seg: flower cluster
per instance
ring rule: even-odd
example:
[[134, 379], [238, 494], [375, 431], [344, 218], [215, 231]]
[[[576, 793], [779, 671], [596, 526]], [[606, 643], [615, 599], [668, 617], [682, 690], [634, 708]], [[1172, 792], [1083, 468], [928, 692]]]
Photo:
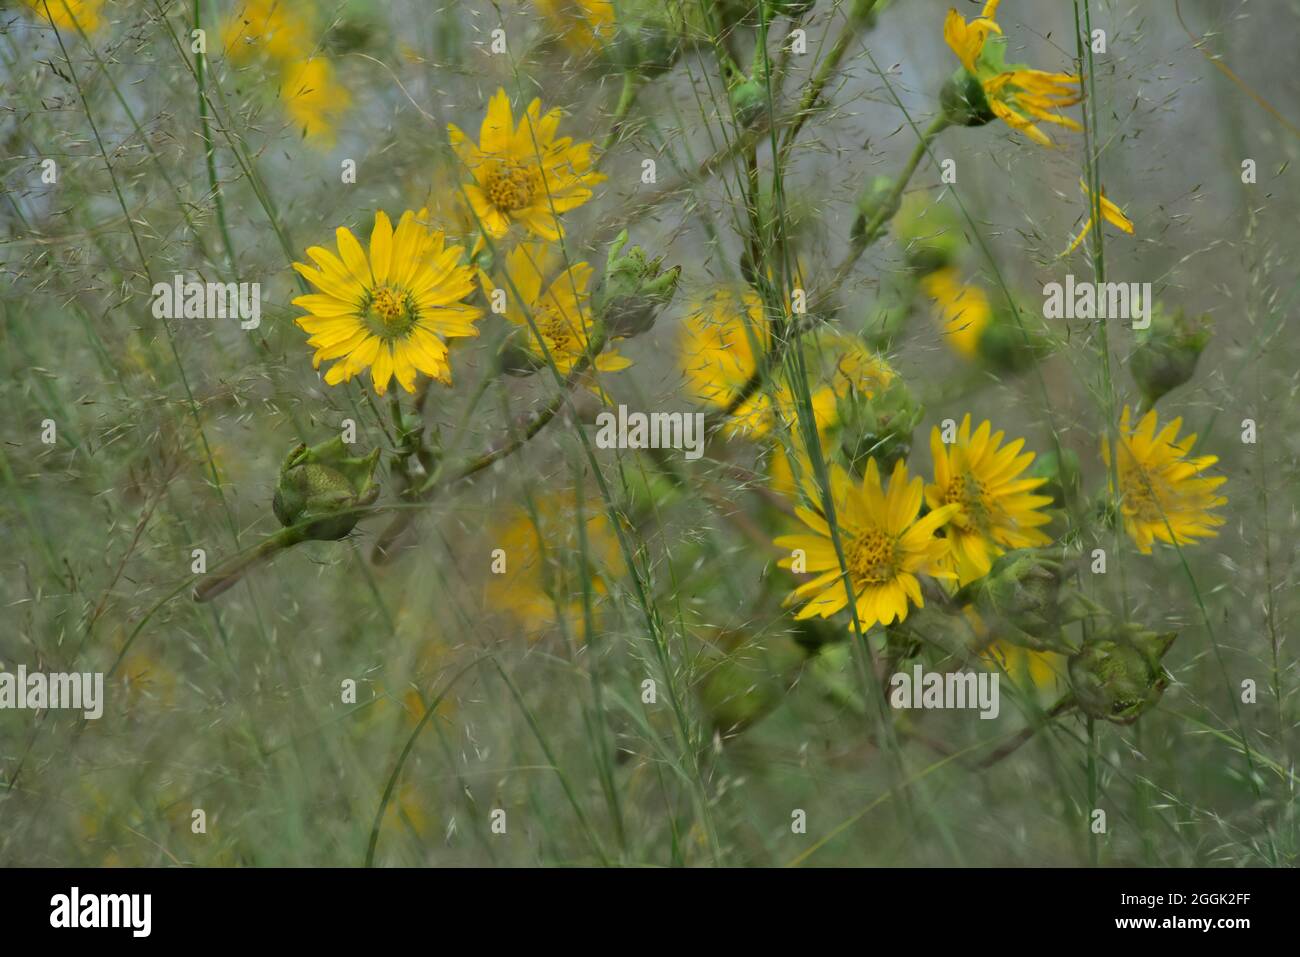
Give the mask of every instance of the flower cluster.
[[[1223, 478], [1203, 475], [1217, 459], [1192, 454], [1195, 435], [1180, 440], [1178, 418], [1161, 428], [1150, 409], [1134, 427], [1129, 408], [1102, 434], [1101, 463], [1110, 471], [1101, 508], [1085, 508], [1077, 456], [1053, 433], [1054, 450], [1041, 455], [969, 413], [930, 427], [928, 475], [913, 441], [926, 409], [885, 351], [902, 335], [913, 301], [928, 302], [939, 322], [937, 337], [984, 374], [1025, 374], [1051, 354], [1051, 333], [1031, 326], [1000, 275], [996, 293], [970, 279], [965, 225], [941, 196], [880, 176], [860, 198], [853, 240], [865, 247], [890, 220], [908, 268], [890, 281], [862, 334], [834, 326], [823, 296], [809, 312], [809, 286], [821, 281], [796, 260], [768, 259], [759, 226], [739, 262], [740, 280], [702, 282], [680, 319], [676, 354], [685, 397], [710, 411], [715, 455], [727, 469], [749, 447], [767, 471], [752, 473], [800, 530], [771, 531], [780, 565], [799, 579], [784, 599], [800, 628], [835, 617], [863, 634], [880, 627], [896, 641], [932, 640], [955, 629], [985, 662], [1038, 683], [1069, 678], [1102, 703], [1110, 686], [1097, 669], [1136, 646], [1124, 636], [1113, 653], [1069, 637], [1068, 625], [1098, 611], [1068, 585], [1066, 565], [1093, 517], [1112, 515], [1144, 555], [1159, 541], [1181, 547], [1217, 533]], [[565, 135], [566, 115], [534, 98], [519, 112], [501, 88], [487, 102], [476, 135], [445, 125], [457, 173], [438, 180], [435, 209], [406, 210], [396, 224], [377, 211], [366, 249], [346, 226], [336, 230], [336, 250], [313, 245], [295, 269], [318, 290], [293, 300], [328, 386], [365, 374], [381, 396], [393, 381], [414, 394], [421, 376], [452, 386], [452, 341], [476, 336], [489, 311], [505, 322], [491, 371], [524, 377], [550, 367], [562, 390], [581, 383], [604, 404], [613, 401], [600, 377], [632, 366], [616, 342], [647, 330], [674, 292], [680, 273], [619, 238], [610, 248], [603, 278], [572, 254], [564, 215], [591, 201], [604, 178], [594, 144]], [[497, 522], [503, 567], [487, 588], [489, 603], [509, 611], [531, 638], [560, 623], [581, 637], [592, 606], [627, 569], [606, 516], [563, 493], [547, 494]], [[971, 21], [950, 10], [942, 32], [961, 65], [944, 87], [931, 137], [952, 126], [982, 126], [997, 118], [1038, 145], [1054, 145], [1041, 126], [1083, 129], [1065, 110], [1081, 101], [1079, 75], [1008, 64], [996, 0]], [[617, 50], [634, 18], [615, 3], [538, 3], [566, 53], [604, 56]], [[1205, 336], [1162, 318], [1133, 365], [1149, 402], [1189, 379]], [[227, 47], [289, 62], [301, 54], [308, 27], [279, 8], [253, 5]], [[398, 410], [398, 485], [421, 494], [437, 486], [438, 456]], [[1075, 251], [1100, 219], [1132, 236], [1135, 224], [1112, 200], [1080, 183], [1090, 211], [1063, 256]], [[628, 74], [617, 122], [653, 70], [643, 65]], [[755, 220], [776, 214], [771, 196], [754, 195]], [[537, 432], [531, 421], [524, 436], [483, 458], [489, 464]], [[683, 42], [691, 35], [689, 22], [659, 24]], [[1144, 647], [1133, 660], [1157, 661], [1165, 645]], [[728, 85], [745, 71], [727, 61]], [[736, 116], [742, 129], [757, 118]]]
[[282, 0], [239, 0], [236, 11], [222, 24], [221, 35], [227, 57], [236, 65], [256, 64], [270, 68], [279, 78], [279, 96], [296, 127], [311, 141], [327, 148], [335, 142], [338, 123], [351, 104], [351, 94], [336, 78], [334, 65], [320, 50], [311, 6]]

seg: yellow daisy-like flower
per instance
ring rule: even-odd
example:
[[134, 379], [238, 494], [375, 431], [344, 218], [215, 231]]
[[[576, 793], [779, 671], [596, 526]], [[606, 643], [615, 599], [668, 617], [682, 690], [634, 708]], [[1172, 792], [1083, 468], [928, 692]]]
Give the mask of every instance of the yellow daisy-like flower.
[[599, 502], [587, 501], [582, 512], [582, 537], [579, 533], [579, 512], [576, 496], [569, 491], [540, 496], [535, 502], [534, 513], [522, 507], [491, 529], [488, 539], [504, 566], [494, 565], [486, 583], [485, 596], [488, 607], [506, 611], [524, 630], [529, 640], [535, 640], [563, 618], [570, 632], [582, 638], [585, 634], [583, 579], [589, 581], [592, 592], [599, 597], [608, 594], [607, 578], [618, 578], [626, 571], [617, 539], [605, 512], [600, 509]]
[[[699, 402], [722, 409], [729, 408], [758, 369], [760, 361], [771, 346], [771, 329], [759, 297], [751, 291], [717, 290], [708, 298], [695, 304], [683, 323], [679, 341], [679, 362], [689, 394]], [[785, 383], [775, 383], [756, 389], [734, 411], [724, 430], [728, 436], [749, 435], [760, 438], [772, 432], [778, 415], [788, 428], [797, 420], [794, 395]], [[834, 413], [835, 395], [828, 387], [813, 390], [814, 416], [819, 423], [829, 422]]]
[[306, 250], [318, 269], [298, 262], [292, 265], [321, 292], [296, 298], [292, 302], [309, 313], [295, 320], [310, 336], [308, 343], [316, 349], [312, 364], [317, 368], [323, 360], [337, 360], [324, 375], [330, 386], [349, 380], [369, 368], [374, 391], [383, 396], [393, 376], [407, 392], [414, 392], [418, 371], [449, 385], [452, 380], [444, 338], [476, 336], [481, 310], [462, 301], [474, 291], [472, 268], [463, 264], [463, 246], [446, 247], [442, 231], [430, 231], [418, 222], [416, 212], [404, 212], [395, 231], [386, 213], [377, 211], [367, 256], [351, 231], [341, 226], [336, 232], [339, 256], [318, 245]]
[[[695, 303], [682, 324], [679, 342], [679, 360], [688, 393], [697, 401], [719, 408], [727, 408], [754, 375], [770, 345], [771, 330], [760, 299], [753, 291], [717, 290], [706, 299]], [[736, 419], [727, 427], [730, 433], [741, 431], [747, 426], [763, 434], [770, 428], [755, 411], [763, 396], [760, 389], [737, 410]]]
[[570, 52], [577, 54], [597, 52], [612, 38], [615, 24], [615, 9], [611, 0], [535, 0], [536, 6]]
[[1039, 529], [1052, 520], [1041, 508], [1053, 502], [1051, 496], [1032, 494], [1047, 478], [1018, 478], [1033, 461], [1034, 452], [1021, 453], [1023, 438], [1002, 446], [1004, 432], [991, 433], [991, 424], [985, 420], [972, 435], [970, 414], [964, 416], [954, 444], [945, 446], [939, 428], [932, 429], [931, 447], [935, 468], [935, 482], [925, 488], [926, 501], [934, 509], [953, 504], [957, 509], [944, 532], [952, 545], [952, 556], [960, 585], [987, 575], [995, 557], [1010, 549], [1049, 544], [1051, 539]]
[[1078, 122], [1060, 112], [1062, 108], [1077, 104], [1082, 98], [1080, 76], [1073, 74], [1047, 72], [1020, 66], [1006, 67], [1003, 63], [1003, 46], [1002, 42], [988, 43], [990, 34], [1001, 34], [1002, 30], [994, 19], [1000, 0], [988, 0], [981, 16], [968, 22], [954, 9], [949, 10], [944, 26], [945, 40], [966, 70], [978, 80], [990, 112], [1040, 145], [1052, 147], [1052, 140], [1036, 125], [1036, 121], [1052, 123], [1076, 131], [1083, 130]]
[[932, 300], [943, 323], [943, 335], [950, 346], [968, 360], [978, 357], [980, 337], [990, 321], [992, 312], [987, 293], [978, 286], [962, 282], [959, 269], [954, 266], [947, 266], [930, 273], [921, 279], [922, 291]]
[[564, 233], [556, 216], [580, 206], [593, 196], [591, 187], [605, 180], [605, 176], [593, 170], [591, 142], [574, 143], [571, 137], [556, 137], [562, 113], [555, 108], [542, 115], [540, 98], [532, 101], [516, 126], [506, 91], [500, 88], [490, 101], [476, 145], [454, 124], [447, 125], [451, 145], [474, 179], [464, 187], [474, 211], [484, 230], [494, 238], [504, 237], [513, 223], [520, 223], [539, 238], [556, 242]]
[[[1129, 235], [1134, 234], [1134, 225], [1116, 205], [1107, 198], [1103, 186], [1100, 196], [1100, 209], [1103, 220], [1110, 223]], [[1092, 194], [1084, 182], [1080, 180], [1080, 187], [1089, 203], [1089, 214], [1084, 224], [1062, 256], [1070, 254], [1081, 244], [1092, 228], [1094, 206]]]
[[47, 18], [59, 30], [74, 30], [78, 27], [88, 33], [98, 29], [101, 24], [101, 10], [104, 0], [25, 0], [26, 5], [39, 15]]
[[341, 114], [347, 110], [351, 101], [350, 93], [333, 79], [333, 68], [327, 59], [311, 58], [287, 65], [281, 87], [281, 96], [288, 112], [297, 126], [304, 130], [308, 138], [324, 146], [332, 146], [335, 136], [335, 126]]
[[299, 12], [289, 0], [244, 0], [222, 26], [222, 43], [227, 55], [237, 62], [244, 62], [258, 56], [263, 56], [282, 61], [305, 59], [313, 50], [312, 23]]
[[[1151, 554], [1153, 541], [1182, 545], [1196, 543], [1199, 539], [1218, 536], [1217, 530], [1226, 520], [1210, 511], [1228, 502], [1215, 492], [1227, 479], [1223, 477], [1197, 477], [1218, 460], [1216, 455], [1190, 457], [1196, 438], [1194, 433], [1178, 442], [1182, 418], [1176, 418], [1157, 431], [1158, 421], [1154, 410], [1147, 412], [1134, 430], [1129, 409], [1126, 405], [1122, 413], [1118, 443], [1120, 451], [1115, 465], [1121, 492], [1120, 506], [1125, 529], [1143, 554]], [[1109, 444], [1102, 439], [1102, 456], [1109, 469], [1112, 463]]]
[[[528, 321], [529, 315], [559, 372], [567, 375], [591, 348], [594, 326], [589, 303], [589, 286], [593, 270], [587, 262], [576, 263], [561, 272], [547, 285], [545, 281], [551, 263], [557, 258], [547, 244], [529, 243], [518, 246], [505, 257], [505, 270], [510, 282], [497, 287], [485, 273], [479, 274], [489, 300], [498, 287], [505, 295], [507, 319], [522, 330], [521, 342], [531, 355], [545, 363], [545, 355]], [[619, 371], [630, 366], [632, 361], [608, 349], [596, 356], [593, 362], [595, 369], [604, 372]]]
[[[883, 488], [877, 465], [871, 458], [860, 486], [844, 469], [834, 465], [829, 474], [832, 500], [859, 622], [863, 629], [906, 619], [910, 605], [924, 606], [918, 574], [950, 578], [953, 574], [944, 567], [949, 542], [935, 534], [958, 510], [958, 505], [945, 505], [917, 519], [923, 501], [922, 480], [918, 477], [909, 480], [906, 465], [900, 460], [895, 466], [887, 491]], [[801, 552], [778, 562], [784, 569], [799, 566], [816, 576], [794, 589], [790, 602], [812, 597], [796, 614], [796, 618], [829, 617], [848, 605], [848, 597], [827, 521], [821, 513], [799, 505], [795, 513], [813, 533], [782, 536], [773, 542], [778, 548]], [[814, 502], [820, 495], [811, 479], [804, 486]]]

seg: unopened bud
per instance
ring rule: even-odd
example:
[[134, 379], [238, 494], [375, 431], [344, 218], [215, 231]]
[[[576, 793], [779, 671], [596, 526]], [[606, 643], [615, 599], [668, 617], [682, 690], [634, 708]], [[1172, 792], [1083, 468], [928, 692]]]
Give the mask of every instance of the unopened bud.
[[1133, 376], [1148, 403], [1152, 405], [1165, 394], [1190, 380], [1194, 374], [1199, 358], [1211, 336], [1208, 326], [1208, 317], [1193, 319], [1180, 310], [1172, 317], [1160, 309], [1156, 309], [1149, 328], [1138, 333], [1138, 343], [1131, 357], [1130, 364]]
[[893, 221], [893, 229], [909, 266], [918, 274], [925, 275], [955, 264], [965, 242], [959, 217], [949, 204], [939, 201], [927, 191], [918, 191], [905, 197]]
[[921, 419], [923, 410], [900, 377], [894, 376], [870, 399], [860, 395], [841, 402], [839, 412], [842, 425], [840, 436], [841, 451], [852, 469], [860, 474], [866, 467], [868, 459], [874, 458], [882, 472], [890, 472], [896, 462], [906, 459], [910, 455], [913, 434]]
[[511, 376], [524, 377], [530, 376], [545, 365], [544, 359], [526, 345], [526, 339], [533, 335], [530, 329], [519, 327], [506, 336], [499, 349], [496, 358], [497, 365], [501, 372]]
[[1059, 456], [1054, 450], [1037, 456], [1027, 476], [1033, 478], [1047, 478], [1047, 483], [1035, 490], [1035, 494], [1051, 495], [1053, 499], [1052, 508], [1060, 509], [1065, 508], [1068, 497], [1079, 495], [1081, 484], [1080, 462], [1077, 454], [1069, 449], [1062, 449]]
[[1036, 549], [1017, 549], [997, 557], [986, 575], [969, 584], [959, 593], [958, 601], [970, 601], [999, 639], [1036, 650], [1068, 651], [1062, 635], [1063, 614], [1060, 603], [1062, 569], [1059, 555]]
[[806, 650], [792, 638], [779, 636], [756, 642], [737, 634], [723, 634], [719, 641], [726, 654], [710, 669], [700, 685], [701, 701], [713, 727], [722, 734], [735, 734], [750, 726], [774, 710], [780, 703], [806, 657]]
[[989, 322], [981, 332], [977, 347], [981, 359], [990, 367], [999, 372], [1013, 374], [1026, 371], [1050, 352], [1050, 342], [1045, 335], [1029, 326], [1026, 318], [1029, 314], [1025, 309], [1019, 310], [1019, 320], [1008, 307], [994, 309]]
[[609, 250], [605, 272], [595, 296], [595, 308], [611, 338], [627, 338], [642, 334], [652, 327], [660, 310], [674, 297], [680, 277], [681, 266], [664, 271], [662, 256], [650, 260], [642, 247], [634, 246], [624, 255], [623, 250], [629, 239], [625, 229], [615, 240]]
[[857, 214], [851, 232], [854, 238], [860, 237], [869, 224], [877, 222], [888, 222], [900, 209], [900, 200], [895, 190], [895, 181], [888, 176], [876, 176], [860, 194], [856, 202]]
[[1168, 684], [1169, 676], [1160, 663], [1176, 637], [1176, 632], [1155, 633], [1130, 623], [1117, 626], [1088, 640], [1080, 650], [1069, 659], [1068, 673], [1071, 686], [1082, 710], [1091, 717], [1119, 724], [1130, 724], [1158, 701]]
[[728, 93], [733, 112], [738, 123], [743, 127], [749, 127], [765, 114], [769, 106], [768, 91], [764, 83], [757, 79], [740, 76], [729, 87]]
[[669, 70], [679, 54], [688, 34], [688, 16], [671, 6], [654, 0], [614, 0], [614, 14], [615, 20], [613, 40], [606, 48], [607, 57], [621, 70], [649, 78]]
[[300, 444], [291, 451], [282, 464], [273, 501], [273, 510], [283, 526], [292, 527], [309, 522], [301, 531], [303, 539], [332, 540], [341, 539], [351, 532], [360, 516], [351, 510], [370, 504], [379, 496], [379, 486], [373, 479], [380, 452], [377, 448], [364, 457], [350, 457], [342, 436], [332, 440], [312, 447]]

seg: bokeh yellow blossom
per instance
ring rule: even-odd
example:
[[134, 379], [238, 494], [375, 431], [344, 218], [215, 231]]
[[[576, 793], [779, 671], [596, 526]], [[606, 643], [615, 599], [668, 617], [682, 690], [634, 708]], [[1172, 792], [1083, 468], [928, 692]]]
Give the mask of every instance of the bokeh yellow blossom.
[[623, 575], [625, 567], [614, 530], [599, 501], [585, 500], [580, 510], [577, 496], [571, 492], [551, 492], [534, 498], [532, 509], [519, 505], [490, 529], [487, 539], [494, 551], [493, 568], [488, 577], [485, 591], [488, 607], [509, 613], [530, 640], [536, 640], [562, 619], [568, 632], [580, 638], [586, 635], [586, 624], [582, 581], [586, 577], [594, 597], [608, 594], [608, 581]]
[[932, 509], [953, 506], [957, 508], [944, 532], [952, 544], [952, 556], [960, 585], [987, 575], [995, 557], [1010, 549], [1050, 544], [1051, 539], [1040, 529], [1052, 520], [1042, 509], [1052, 503], [1051, 496], [1033, 494], [1035, 490], [1047, 482], [1045, 478], [1019, 478], [1035, 458], [1032, 452], [1021, 453], [1023, 438], [1002, 446], [1004, 432], [991, 433], [991, 424], [986, 420], [972, 433], [970, 416], [965, 415], [952, 445], [944, 442], [940, 428], [932, 429], [931, 442], [936, 481], [925, 489], [926, 500]]
[[[1201, 477], [1201, 473], [1219, 461], [1216, 455], [1190, 456], [1197, 437], [1192, 434], [1179, 441], [1182, 419], [1177, 417], [1160, 429], [1155, 410], [1148, 411], [1134, 429], [1127, 405], [1122, 412], [1118, 442], [1120, 452], [1114, 464], [1120, 487], [1120, 507], [1124, 528], [1143, 554], [1151, 554], [1154, 541], [1180, 545], [1194, 544], [1200, 539], [1218, 536], [1217, 528], [1226, 521], [1212, 510], [1227, 504], [1227, 499], [1216, 492], [1227, 479], [1223, 477]], [[1110, 446], [1103, 437], [1102, 456], [1108, 468], [1112, 465]]]

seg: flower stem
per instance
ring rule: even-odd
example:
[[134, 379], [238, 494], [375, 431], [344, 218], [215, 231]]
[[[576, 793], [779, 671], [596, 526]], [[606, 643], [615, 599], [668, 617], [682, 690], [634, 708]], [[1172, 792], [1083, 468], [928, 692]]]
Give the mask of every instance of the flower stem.
[[940, 113], [922, 135], [877, 212], [865, 225], [860, 234], [852, 239], [849, 252], [837, 268], [828, 289], [837, 290], [848, 277], [860, 257], [880, 236], [894, 215], [909, 182], [916, 171], [934, 139], [951, 124], [944, 114]]
[[[941, 113], [923, 133], [878, 211], [853, 240], [849, 251], [808, 311], [809, 316], [814, 315], [817, 307], [841, 288], [861, 256], [879, 237], [892, 218], [903, 193], [934, 139], [951, 124]], [[782, 342], [778, 341], [749, 379], [730, 401], [721, 415], [716, 417], [720, 422], [733, 415], [760, 387], [768, 371], [780, 358]]]
[[630, 70], [623, 73], [621, 92], [612, 119], [612, 124], [600, 147], [600, 155], [595, 162], [597, 167], [603, 159], [605, 155], [618, 141], [626, 119], [642, 87], [639, 76], [635, 71]]
[[301, 529], [284, 528], [268, 537], [251, 550], [229, 562], [204, 578], [194, 589], [193, 597], [196, 602], [206, 602], [221, 594], [237, 583], [249, 570], [269, 560], [281, 551], [299, 543], [303, 540]]

